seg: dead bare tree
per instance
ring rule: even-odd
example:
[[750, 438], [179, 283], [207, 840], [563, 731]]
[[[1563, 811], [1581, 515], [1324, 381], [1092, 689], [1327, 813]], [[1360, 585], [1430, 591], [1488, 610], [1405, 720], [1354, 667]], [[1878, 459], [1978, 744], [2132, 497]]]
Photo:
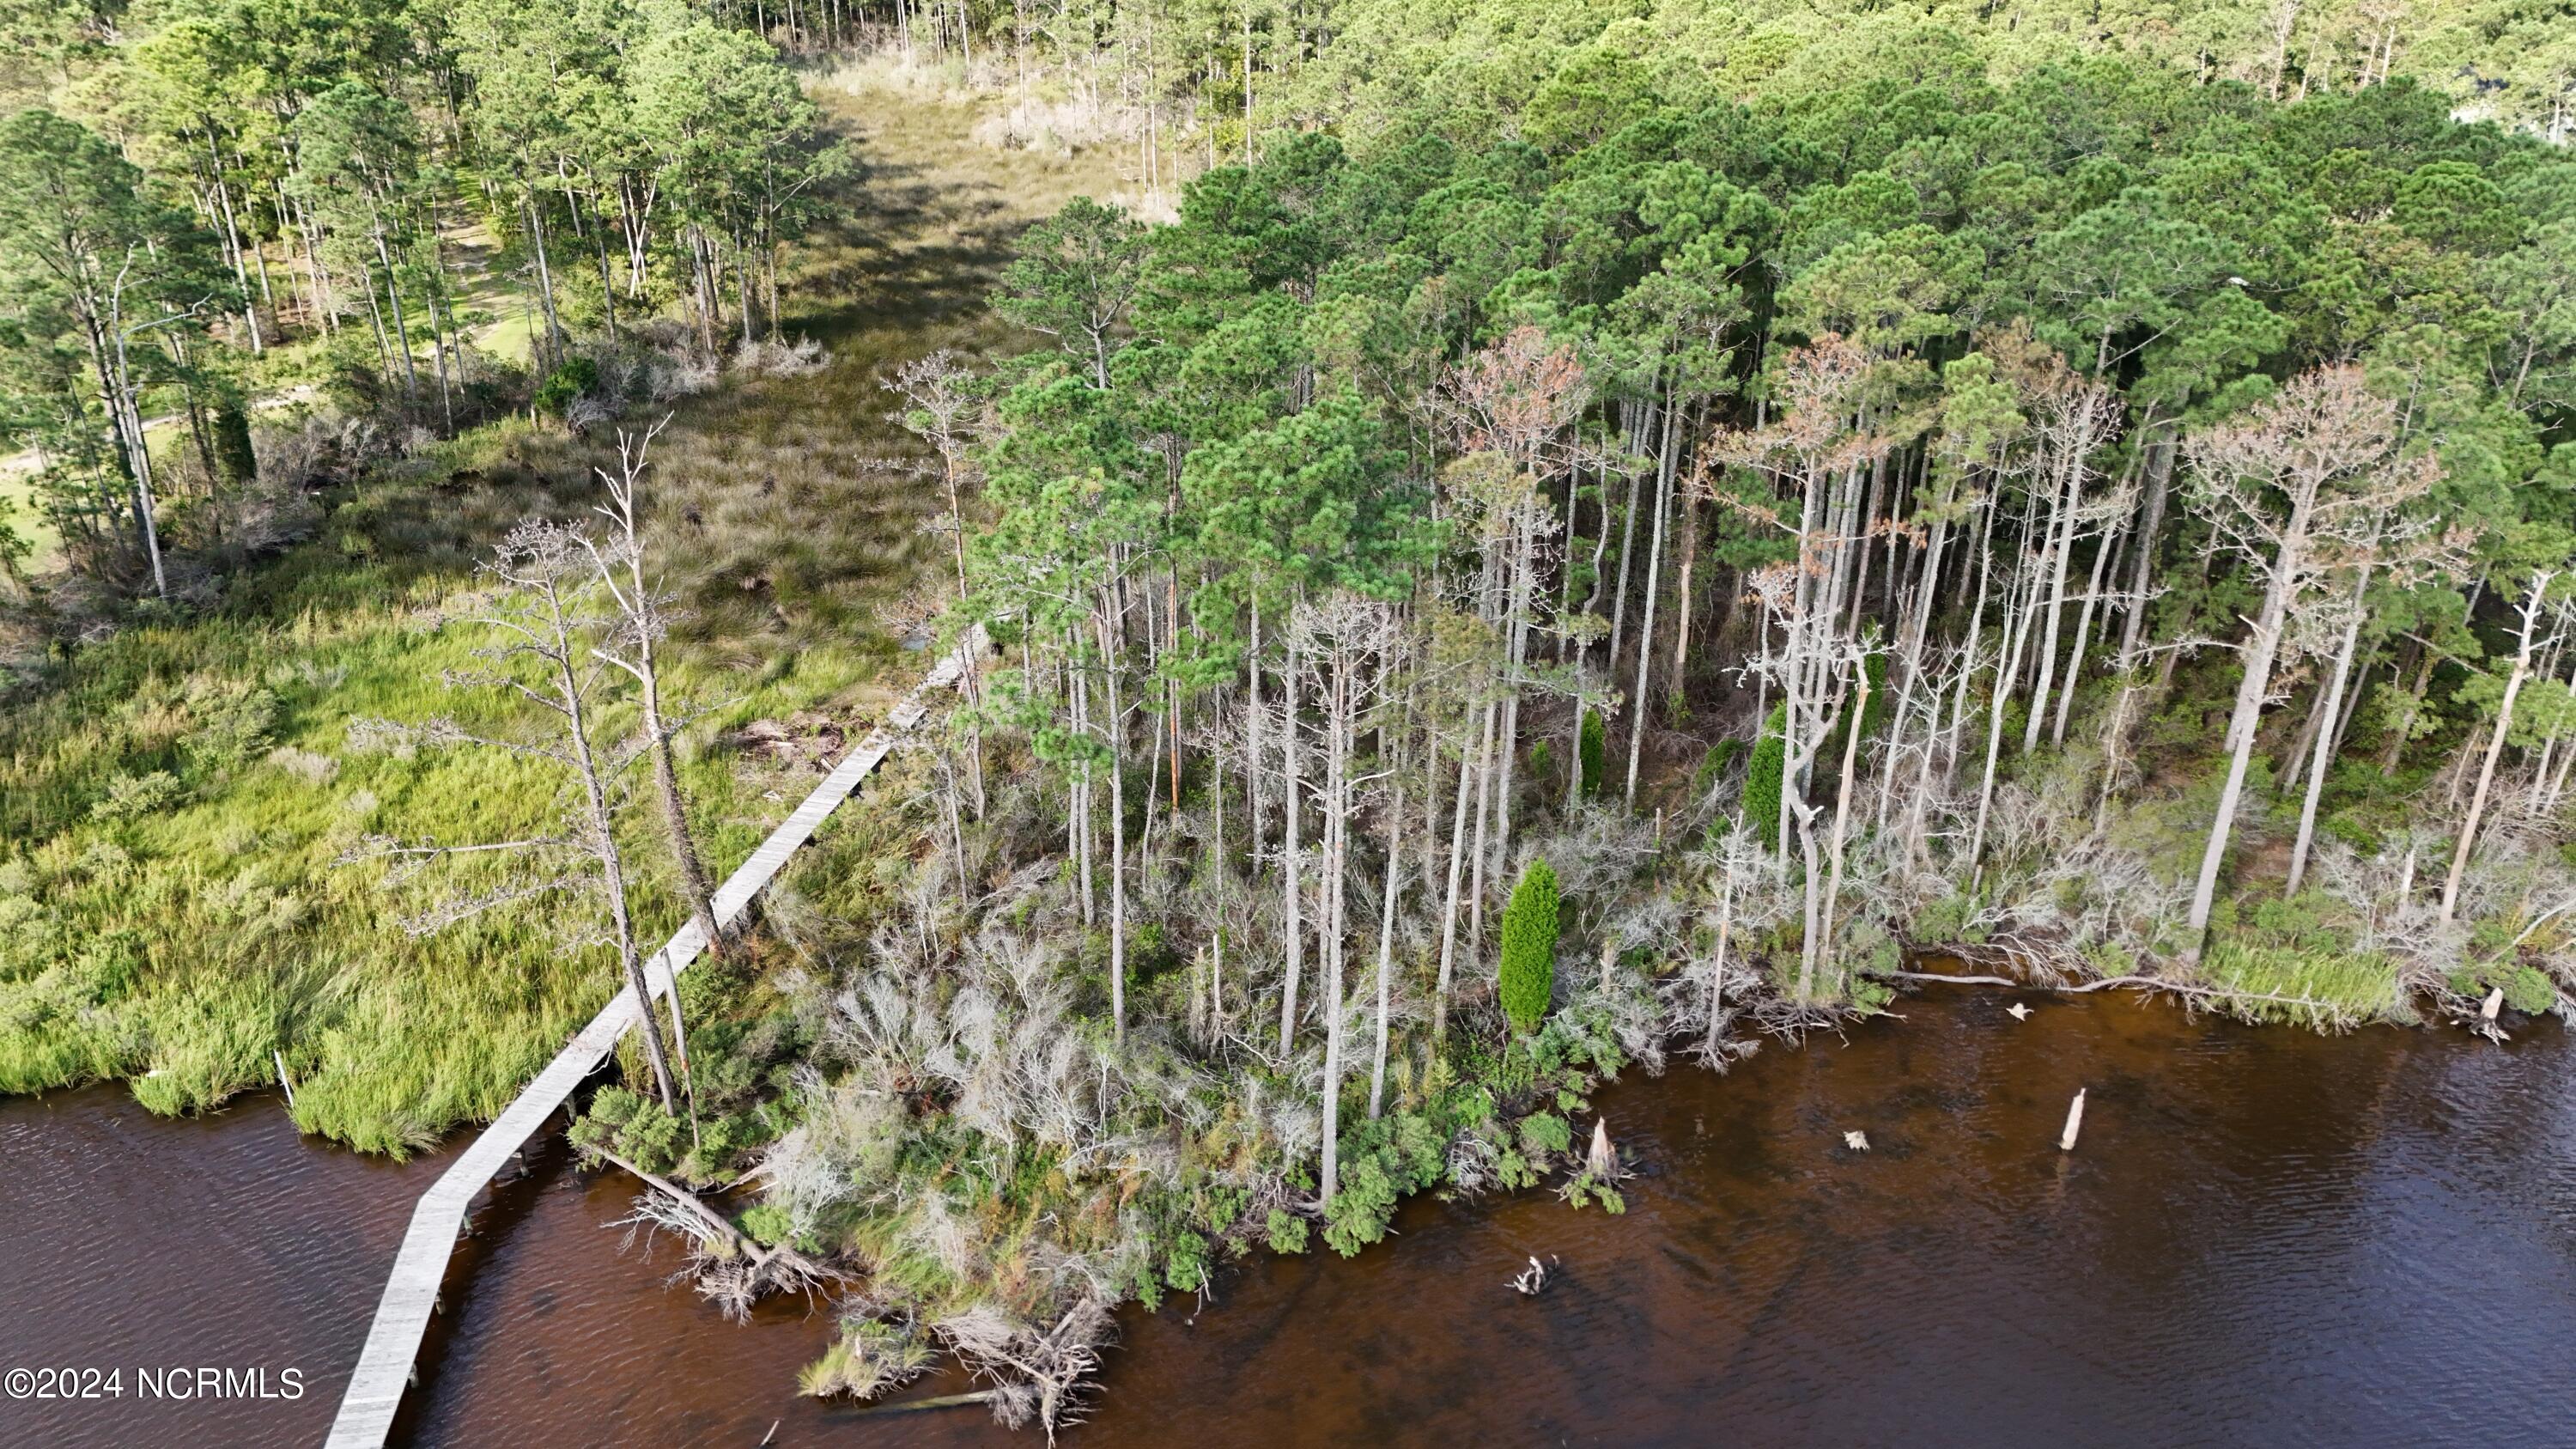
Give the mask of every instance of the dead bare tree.
[[[1570, 345], [1553, 344], [1540, 329], [1524, 326], [1443, 376], [1423, 403], [1431, 421], [1463, 458], [1453, 471], [1459, 484], [1480, 497], [1476, 533], [1482, 564], [1478, 592], [1482, 612], [1499, 627], [1500, 677], [1513, 682], [1488, 709], [1489, 737], [1479, 771], [1480, 797], [1490, 793], [1492, 805], [1491, 857], [1497, 877], [1509, 855], [1513, 766], [1517, 751], [1520, 689], [1537, 617], [1539, 575], [1561, 526], [1546, 490], [1548, 481], [1591, 458], [1573, 431], [1591, 392], [1583, 365]], [[1485, 812], [1480, 799], [1476, 903], [1481, 906], [1486, 860]]]
[[[491, 631], [496, 641], [478, 651], [483, 669], [449, 674], [449, 688], [490, 688], [514, 697], [552, 721], [550, 730], [534, 738], [476, 734], [443, 717], [413, 727], [369, 722], [378, 731], [432, 747], [470, 743], [562, 769], [573, 789], [560, 833], [472, 845], [372, 841], [356, 856], [392, 859], [401, 867], [491, 853], [517, 854], [543, 863], [534, 877], [445, 903], [407, 923], [413, 934], [428, 934], [505, 903], [590, 883], [606, 909], [623, 979], [642, 1006], [652, 1001], [627, 900], [628, 869], [614, 830], [623, 774], [648, 742], [610, 748], [598, 741], [605, 669], [595, 643], [617, 627], [610, 610], [601, 608], [592, 543], [577, 527], [533, 519], [512, 530], [482, 570], [497, 589], [480, 610], [462, 619]], [[676, 1112], [680, 1100], [657, 1014], [639, 1011], [647, 1054], [663, 1109]]]
[[2216, 887], [2291, 609], [2304, 605], [2328, 567], [2355, 535], [2377, 537], [2381, 518], [2428, 489], [2439, 468], [2430, 456], [2400, 457], [2399, 409], [2369, 391], [2360, 368], [2342, 365], [2304, 373], [2239, 421], [2208, 429], [2187, 442], [2193, 475], [2189, 503], [2212, 527], [2219, 546], [2244, 558], [2262, 586], [2262, 602], [2242, 644], [2243, 670], [2226, 739], [2229, 764], [2195, 884], [2187, 925], [2195, 960], [2214, 904]]
[[[643, 731], [666, 838], [687, 905], [712, 954], [721, 957], [724, 948], [707, 872], [690, 827], [672, 742], [687, 721], [665, 710], [658, 650], [669, 633], [671, 596], [655, 588], [647, 575], [641, 497], [652, 442], [670, 421], [667, 415], [639, 438], [620, 429], [618, 471], [597, 470], [609, 500], [594, 510], [608, 522], [605, 540], [577, 531], [572, 534], [589, 555], [600, 585], [617, 608], [620, 628], [593, 649], [594, 657], [628, 674], [638, 685]], [[675, 1003], [675, 1029], [684, 1073], [686, 1069], [685, 1033], [678, 1029]]]
[[2311, 627], [2333, 628], [2337, 635], [2329, 674], [2318, 690], [2314, 716], [2307, 724], [2311, 739], [2299, 822], [2284, 892], [2294, 896], [2302, 885], [2314, 840], [2317, 814], [2327, 776], [2335, 756], [2346, 709], [2345, 692], [2368, 610], [2369, 589], [2375, 578], [2385, 587], [2406, 587], [2428, 578], [2455, 574], [2465, 564], [2468, 536], [2461, 530], [2436, 533], [2434, 519], [2393, 500], [2383, 511], [2353, 514], [2346, 522], [2339, 543], [2340, 565], [2352, 575], [2351, 589], [2320, 611], [2312, 607]]
[[1730, 969], [1750, 979], [1750, 973], [1732, 950], [1735, 933], [1740, 929], [1750, 936], [1767, 925], [1776, 913], [1776, 899], [1752, 889], [1760, 877], [1763, 858], [1762, 846], [1745, 823], [1739, 820], [1713, 841], [1706, 869], [1710, 902], [1708, 913], [1713, 939], [1707, 974], [1705, 1012], [1701, 1024], [1699, 1058], [1712, 1067], [1722, 1065], [1730, 1055], [1723, 1036], [1730, 1015], [1726, 992]]
[[1326, 897], [1321, 905], [1322, 995], [1327, 1027], [1323, 1088], [1322, 1201], [1330, 1203], [1338, 1187], [1337, 1123], [1347, 1007], [1345, 988], [1350, 825], [1359, 786], [1369, 778], [1355, 776], [1357, 740], [1366, 722], [1387, 699], [1398, 635], [1391, 606], [1355, 593], [1339, 593], [1299, 604], [1290, 618], [1291, 654], [1307, 662], [1318, 697], [1323, 726], [1323, 776], [1315, 801], [1325, 829], [1321, 873]]
[[[2069, 567], [2081, 522], [2123, 518], [2129, 511], [2124, 497], [2113, 508], [2088, 507], [2083, 494], [2092, 456], [2115, 437], [2120, 413], [2119, 395], [2104, 384], [2078, 376], [2052, 355], [2024, 389], [2037, 449], [2035, 495], [2044, 504], [2039, 567], [2046, 583], [2039, 607], [2038, 673], [2020, 747], [2025, 754], [2035, 748], [2046, 721], [2058, 656], [2060, 623], [2067, 597]], [[2084, 605], [2087, 624], [2109, 542], [2106, 537], [2097, 553], [2093, 579]], [[2073, 658], [2067, 661], [2069, 697], [2081, 671], [2083, 640], [2079, 631]], [[2065, 709], [2057, 711], [2056, 737], [2062, 743]]]
[[1781, 411], [1764, 427], [1750, 431], [1721, 431], [1710, 438], [1709, 453], [1720, 461], [1752, 468], [1782, 489], [1795, 489], [1801, 504], [1793, 522], [1782, 507], [1759, 511], [1796, 541], [1797, 559], [1747, 579], [1750, 590], [1765, 609], [1764, 651], [1750, 668], [1780, 686], [1784, 751], [1778, 871], [1786, 882], [1790, 833], [1794, 827], [1805, 862], [1806, 931], [1797, 991], [1799, 1005], [1811, 1003], [1823, 921], [1815, 807], [1810, 799], [1814, 763], [1840, 717], [1860, 659], [1845, 625], [1856, 569], [1846, 566], [1852, 549], [1872, 527], [1862, 516], [1861, 481], [1893, 446], [1892, 438], [1870, 426], [1862, 394], [1873, 362], [1864, 348], [1830, 333], [1785, 358], [1775, 388]]
[[[982, 479], [973, 449], [983, 404], [972, 385], [972, 373], [951, 349], [941, 348], [926, 356], [899, 365], [880, 385], [908, 404], [893, 419], [932, 447], [938, 458], [937, 470], [949, 507], [937, 525], [949, 536], [959, 598], [971, 591], [966, 552], [966, 491]], [[968, 750], [975, 816], [981, 819], [987, 806], [979, 726], [972, 721], [972, 706], [978, 704], [976, 676], [970, 671], [963, 682], [969, 709]]]
[[2501, 753], [2514, 725], [2516, 699], [2531, 674], [2535, 657], [2564, 634], [2569, 622], [2569, 601], [2564, 590], [2552, 591], [2565, 572], [2556, 568], [2534, 569], [2517, 606], [2516, 654], [2502, 691], [2467, 813], [2460, 830], [2440, 900], [2439, 919], [2444, 925], [2452, 921], [2462, 880], [2473, 852]]

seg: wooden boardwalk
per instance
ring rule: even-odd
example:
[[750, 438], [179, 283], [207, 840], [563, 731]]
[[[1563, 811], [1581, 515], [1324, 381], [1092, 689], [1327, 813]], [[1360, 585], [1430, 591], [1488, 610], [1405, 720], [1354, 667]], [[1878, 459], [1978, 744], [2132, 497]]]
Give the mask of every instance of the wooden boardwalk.
[[[632, 989], [623, 989], [526, 1087], [423, 1194], [413, 1214], [328, 1438], [329, 1449], [375, 1449], [384, 1444], [414, 1369], [416, 1357], [473, 1198], [589, 1076], [598, 1070], [639, 1017]], [[794, 852], [924, 718], [928, 694], [958, 685], [984, 643], [981, 629], [944, 660], [880, 727], [863, 740], [717, 890], [712, 907], [720, 927], [732, 925]], [[646, 984], [656, 998], [664, 996], [707, 944], [694, 919], [671, 938], [645, 965]]]

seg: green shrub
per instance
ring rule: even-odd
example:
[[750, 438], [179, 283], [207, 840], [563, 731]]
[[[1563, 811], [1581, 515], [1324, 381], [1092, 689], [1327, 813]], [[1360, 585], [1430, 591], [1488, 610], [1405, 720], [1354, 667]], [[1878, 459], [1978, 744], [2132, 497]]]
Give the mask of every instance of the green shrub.
[[1921, 908], [1908, 926], [1909, 934], [1919, 942], [1936, 945], [1959, 944], [1981, 944], [1985, 938], [1984, 928], [1970, 924], [1977, 908], [1974, 899], [1964, 893], [1955, 892]]
[[1588, 1171], [1576, 1176], [1565, 1185], [1564, 1195], [1569, 1205], [1579, 1210], [1587, 1206], [1596, 1205], [1612, 1215], [1624, 1214], [1625, 1209], [1624, 1198], [1610, 1182], [1594, 1178]]
[[1551, 1113], [1539, 1112], [1522, 1118], [1517, 1125], [1519, 1144], [1524, 1154], [1532, 1158], [1543, 1158], [1551, 1154], [1563, 1154], [1571, 1151], [1573, 1139], [1571, 1123], [1564, 1117]]
[[1557, 876], [1543, 857], [1531, 861], [1515, 887], [1502, 917], [1499, 986], [1501, 1005], [1515, 1030], [1525, 1033], [1535, 1029], [1546, 1015], [1552, 1000], [1555, 952], [1559, 933]]
[[92, 819], [108, 822], [132, 819], [162, 811], [180, 799], [184, 793], [177, 778], [167, 771], [155, 771], [137, 776], [119, 776], [111, 781], [106, 796], [91, 805]]
[[1193, 1293], [1203, 1290], [1212, 1280], [1212, 1262], [1207, 1240], [1197, 1232], [1184, 1230], [1173, 1235], [1166, 1244], [1162, 1270], [1162, 1283], [1174, 1292]]
[[240, 766], [265, 747], [281, 713], [278, 698], [267, 688], [209, 686], [190, 690], [187, 704], [195, 728], [182, 740], [184, 750], [201, 773], [223, 772]]
[[1130, 984], [1135, 987], [1144, 987], [1173, 973], [1182, 963], [1179, 954], [1171, 945], [1162, 923], [1149, 921], [1131, 926], [1126, 953]]
[[[1866, 657], [1864, 668], [1871, 689], [1865, 707], [1858, 715], [1862, 741], [1867, 742], [1881, 729], [1891, 708], [1891, 697], [1885, 686], [1887, 667], [1885, 654], [1873, 654]], [[1817, 758], [1838, 769], [1855, 717], [1855, 712], [1847, 707], [1839, 714], [1835, 725]]]
[[1346, 1258], [1384, 1237], [1401, 1198], [1439, 1182], [1444, 1170], [1447, 1136], [1419, 1114], [1401, 1113], [1362, 1125], [1344, 1136], [1345, 1159], [1336, 1195], [1326, 1208], [1325, 1242]]
[[2519, 1012], [2535, 1015], [2554, 1009], [2558, 993], [2549, 978], [2537, 968], [2524, 966], [2516, 969], [2501, 982], [2506, 994], [2506, 1005]]
[[2349, 938], [2330, 913], [2336, 909], [2332, 901], [2318, 892], [2309, 890], [2294, 898], [2267, 897], [2240, 909], [2241, 926], [2262, 944], [2282, 946], [2317, 955], [2333, 955]]
[[1783, 800], [1786, 713], [1784, 703], [1773, 708], [1752, 751], [1743, 793], [1744, 811], [1758, 841], [1767, 848], [1778, 840]]
[[1584, 714], [1579, 737], [1579, 753], [1583, 789], [1595, 797], [1602, 795], [1607, 788], [1607, 752], [1606, 721], [1598, 710], [1587, 710]]
[[760, 1245], [773, 1247], [788, 1240], [793, 1230], [793, 1216], [785, 1206], [763, 1202], [748, 1208], [740, 1215], [740, 1226], [745, 1234]]
[[648, 1096], [617, 1086], [603, 1087], [594, 1098], [589, 1112], [575, 1123], [569, 1135], [576, 1145], [611, 1151], [651, 1173], [671, 1170], [688, 1146], [686, 1125]]
[[533, 393], [532, 404], [540, 413], [561, 417], [571, 403], [585, 393], [595, 390], [599, 383], [597, 367], [589, 358], [576, 356], [567, 359], [550, 372]]
[[1691, 789], [1694, 796], [1705, 796], [1713, 789], [1716, 783], [1744, 752], [1746, 743], [1740, 739], [1730, 737], [1722, 740], [1706, 754], [1694, 773]]
[[1274, 1252], [1285, 1254], [1299, 1254], [1305, 1251], [1309, 1242], [1309, 1225], [1302, 1219], [1284, 1209], [1274, 1208], [1269, 1212], [1266, 1227], [1267, 1242]]

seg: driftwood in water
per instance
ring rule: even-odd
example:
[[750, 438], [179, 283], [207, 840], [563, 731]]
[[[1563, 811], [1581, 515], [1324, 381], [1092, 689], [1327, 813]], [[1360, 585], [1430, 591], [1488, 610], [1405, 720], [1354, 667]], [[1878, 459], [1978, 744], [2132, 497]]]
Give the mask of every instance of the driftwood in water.
[[2059, 1143], [2061, 1151], [2072, 1151], [2077, 1142], [2083, 1118], [2086, 1093], [2086, 1089], [2080, 1089], [2072, 1100]]
[[877, 1405], [855, 1411], [845, 1416], [852, 1418], [889, 1415], [979, 1404], [990, 1404], [1001, 1395], [999, 1390], [988, 1389]]
[[767, 1282], [791, 1291], [844, 1277], [837, 1270], [806, 1257], [785, 1243], [764, 1248], [696, 1195], [606, 1149], [585, 1144], [579, 1149], [639, 1178], [676, 1208], [679, 1220], [639, 1211], [639, 1220], [658, 1225], [693, 1230], [701, 1240], [720, 1242], [726, 1250], [707, 1270], [699, 1289], [737, 1320], [747, 1316], [750, 1304]]
[[1889, 973], [1895, 980], [1998, 987], [2069, 994], [2086, 994], [2107, 989], [2125, 987], [2149, 991], [2165, 991], [2196, 998], [2301, 1006], [2341, 1016], [2350, 1009], [2343, 1004], [2283, 993], [2242, 991], [2133, 974], [2073, 984], [2026, 980], [1993, 975], [1902, 971]]
[[721, 1241], [732, 1251], [748, 1257], [758, 1257], [763, 1250], [727, 1218], [708, 1206], [694, 1194], [605, 1148], [582, 1144], [579, 1150], [604, 1161], [637, 1178], [681, 1208], [698, 1227], [700, 1237]]

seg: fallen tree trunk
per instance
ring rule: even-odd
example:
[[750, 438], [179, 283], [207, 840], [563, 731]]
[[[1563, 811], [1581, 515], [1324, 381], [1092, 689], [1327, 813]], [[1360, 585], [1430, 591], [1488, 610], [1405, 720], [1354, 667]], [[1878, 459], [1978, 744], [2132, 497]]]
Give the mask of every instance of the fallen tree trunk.
[[2348, 1005], [2281, 993], [2241, 991], [2132, 974], [2075, 984], [2036, 982], [1997, 976], [1900, 971], [1889, 974], [1897, 980], [2000, 987], [2067, 994], [2084, 994], [2121, 986], [2150, 991], [2167, 991], [2193, 997], [2299, 1006], [2343, 1016], [2351, 1013]]
[[999, 1396], [999, 1390], [982, 1390], [871, 1406], [844, 1415], [850, 1418], [891, 1415], [911, 1412], [990, 1403]]
[[585, 1144], [578, 1149], [625, 1171], [680, 1207], [692, 1220], [706, 1228], [703, 1236], [723, 1242], [729, 1250], [747, 1263], [752, 1280], [775, 1268], [812, 1279], [837, 1278], [842, 1274], [807, 1257], [785, 1244], [765, 1248], [738, 1229], [730, 1220], [689, 1191], [608, 1150]]

